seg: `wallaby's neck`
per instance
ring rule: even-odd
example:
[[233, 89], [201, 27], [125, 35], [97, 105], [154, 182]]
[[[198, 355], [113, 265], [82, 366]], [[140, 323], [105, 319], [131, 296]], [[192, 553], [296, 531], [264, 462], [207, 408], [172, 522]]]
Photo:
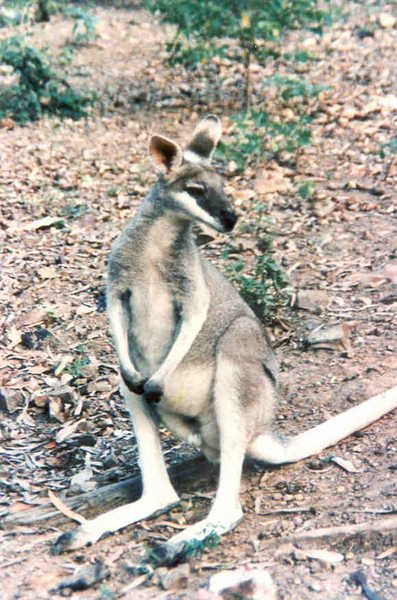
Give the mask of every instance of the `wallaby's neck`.
[[159, 197], [160, 190], [157, 184], [142, 205], [136, 221], [142, 240], [147, 247], [157, 248], [162, 254], [164, 258], [171, 255], [176, 255], [180, 254], [184, 251], [195, 251], [196, 247], [192, 232], [193, 223], [188, 219], [163, 207]]

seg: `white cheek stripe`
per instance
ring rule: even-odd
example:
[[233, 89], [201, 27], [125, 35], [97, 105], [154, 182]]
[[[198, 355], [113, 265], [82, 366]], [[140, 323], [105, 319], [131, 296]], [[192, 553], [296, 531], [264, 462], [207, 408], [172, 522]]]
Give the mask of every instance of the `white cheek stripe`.
[[189, 193], [185, 192], [179, 192], [174, 195], [173, 199], [178, 203], [190, 214], [194, 217], [202, 221], [215, 228], [218, 228], [219, 226], [216, 220], [207, 212], [199, 206], [195, 200]]

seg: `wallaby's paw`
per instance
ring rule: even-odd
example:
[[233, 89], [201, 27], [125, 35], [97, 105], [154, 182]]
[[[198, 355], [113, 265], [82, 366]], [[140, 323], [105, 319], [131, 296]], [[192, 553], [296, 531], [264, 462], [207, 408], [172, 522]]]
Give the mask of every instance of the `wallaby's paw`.
[[163, 395], [163, 386], [156, 381], [150, 380], [145, 383], [144, 388], [144, 394], [145, 398], [148, 403], [159, 403]]
[[51, 548], [51, 554], [56, 555], [64, 552], [78, 549], [96, 542], [101, 536], [84, 524], [74, 530], [63, 534], [59, 536]]
[[136, 377], [132, 375], [125, 369], [122, 366], [120, 369], [121, 376], [126, 387], [132, 392], [138, 395], [143, 395], [144, 391], [144, 387], [147, 381], [147, 378]]

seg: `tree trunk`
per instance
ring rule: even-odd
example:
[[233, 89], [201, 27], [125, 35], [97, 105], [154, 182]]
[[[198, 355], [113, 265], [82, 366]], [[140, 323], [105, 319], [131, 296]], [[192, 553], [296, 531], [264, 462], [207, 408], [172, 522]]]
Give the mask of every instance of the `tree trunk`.
[[50, 21], [50, 17], [49, 8], [48, 6], [49, 0], [37, 0], [37, 4], [36, 19], [39, 22], [48, 22]]

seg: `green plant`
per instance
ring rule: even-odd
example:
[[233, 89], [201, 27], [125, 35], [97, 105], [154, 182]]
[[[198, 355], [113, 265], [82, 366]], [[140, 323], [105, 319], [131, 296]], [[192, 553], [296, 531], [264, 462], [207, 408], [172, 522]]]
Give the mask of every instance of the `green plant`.
[[390, 141], [381, 145], [379, 152], [380, 157], [383, 161], [388, 156], [389, 160], [384, 177], [385, 181], [389, 175], [396, 158], [397, 152], [397, 136], [394, 136]]
[[397, 153], [397, 136], [394, 136], [390, 141], [381, 145], [379, 153], [380, 157], [383, 159], [388, 155], [396, 155]]
[[[304, 147], [311, 144], [312, 137], [310, 125], [317, 112], [319, 94], [329, 88], [313, 85], [301, 78], [292, 78], [276, 76], [268, 79], [264, 84], [265, 87], [274, 87], [274, 97], [273, 101], [275, 116], [261, 110], [242, 111], [231, 119], [235, 124], [234, 130], [227, 145], [220, 145], [220, 149], [226, 159], [235, 161], [238, 170], [242, 171], [248, 161], [253, 162], [265, 159], [274, 159], [280, 162], [296, 162], [300, 151]], [[282, 121], [277, 113], [287, 108], [289, 109], [289, 117]]]
[[288, 284], [286, 277], [278, 263], [271, 256], [269, 252], [256, 257], [254, 267], [247, 273], [247, 266], [244, 260], [240, 259], [234, 263], [230, 263], [226, 269], [229, 276], [237, 285], [240, 293], [243, 298], [259, 318], [263, 320], [269, 320], [276, 309], [281, 299], [281, 292]]
[[313, 182], [308, 180], [304, 180], [306, 181], [302, 181], [298, 182], [297, 192], [301, 199], [304, 200], [309, 200], [313, 197], [315, 190], [315, 186]]
[[[245, 94], [245, 108], [249, 109], [250, 99], [250, 65], [254, 56], [261, 60], [268, 55], [269, 49], [263, 46], [266, 42], [279, 41], [286, 31], [305, 27], [319, 33], [329, 21], [327, 13], [320, 9], [317, 0], [241, 0], [225, 0], [216, 2], [212, 0], [146, 0], [145, 4], [150, 11], [161, 13], [163, 21], [176, 25], [175, 41], [168, 47], [173, 61], [181, 60], [185, 62], [189, 59], [192, 63], [206, 60], [214, 54], [221, 54], [226, 46], [220, 43], [221, 39], [231, 46], [237, 44], [239, 51], [236, 59], [244, 64]], [[185, 48], [190, 45], [188, 54]]]
[[71, 219], [75, 219], [80, 217], [85, 214], [89, 211], [89, 207], [87, 204], [79, 203], [71, 203], [65, 205], [59, 212], [60, 216]]
[[293, 78], [276, 75], [275, 77], [266, 79], [265, 86], [271, 85], [274, 83], [278, 88], [280, 97], [286, 105], [292, 104], [297, 105], [306, 112], [311, 100], [317, 100], [319, 94], [329, 88], [325, 86], [314, 85], [304, 79], [297, 77]]
[[11, 116], [18, 122], [24, 123], [37, 120], [45, 113], [78, 120], [87, 114], [87, 108], [93, 101], [93, 96], [73, 89], [65, 79], [59, 76], [53, 69], [50, 59], [44, 52], [26, 44], [23, 39], [16, 37], [11, 37], [0, 43], [0, 63], [12, 67], [16, 82], [2, 89], [0, 93], [0, 118]]
[[65, 16], [74, 20], [75, 22], [72, 31], [73, 43], [76, 45], [83, 45], [93, 41], [97, 37], [96, 30], [97, 18], [92, 14], [81, 8], [77, 7], [70, 7], [65, 12]]
[[[305, 146], [311, 143], [311, 132], [309, 127], [312, 117], [308, 115], [298, 114], [295, 121], [284, 121], [271, 119], [265, 111], [252, 111], [244, 112], [232, 118], [236, 126], [227, 145], [221, 143], [220, 150], [227, 161], [234, 160], [238, 171], [242, 171], [248, 161], [253, 162], [274, 159], [282, 163], [286, 160], [283, 154], [292, 155]], [[288, 158], [286, 162], [293, 162]]]
[[282, 300], [283, 292], [288, 285], [287, 277], [278, 263], [272, 256], [271, 246], [274, 238], [274, 234], [268, 234], [261, 238], [259, 230], [264, 228], [259, 224], [263, 220], [260, 213], [259, 222], [257, 214], [252, 221], [252, 227], [257, 230], [258, 248], [261, 252], [255, 259], [253, 264], [248, 264], [242, 257], [236, 260], [232, 258], [230, 248], [226, 248], [221, 256], [225, 270], [228, 276], [237, 286], [242, 297], [261, 320], [269, 321]]
[[65, 370], [73, 376], [74, 380], [78, 380], [81, 376], [81, 369], [89, 364], [90, 360], [86, 354], [85, 351], [84, 345], [80, 344], [77, 349], [78, 354], [76, 358], [69, 364]]

